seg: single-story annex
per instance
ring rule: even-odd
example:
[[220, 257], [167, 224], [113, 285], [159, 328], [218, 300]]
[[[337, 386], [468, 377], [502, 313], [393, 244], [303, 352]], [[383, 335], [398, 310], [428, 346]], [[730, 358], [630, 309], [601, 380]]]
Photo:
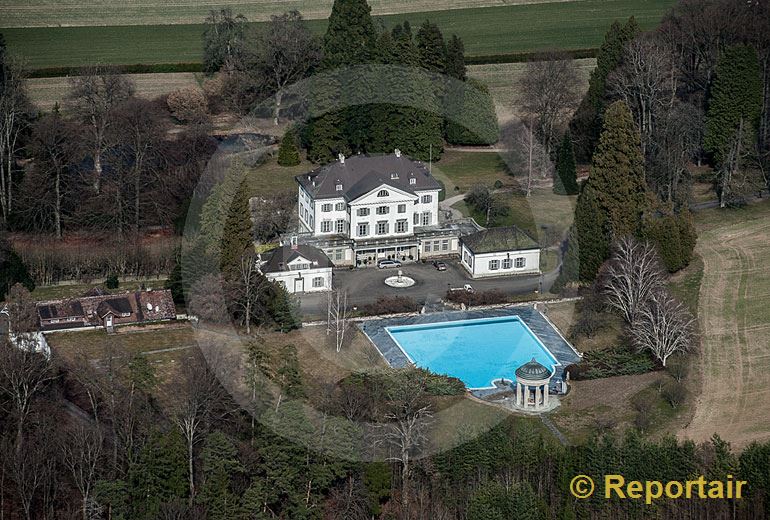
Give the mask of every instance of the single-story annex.
[[304, 293], [328, 291], [332, 289], [332, 262], [322, 250], [308, 245], [293, 244], [281, 246], [267, 253], [265, 258], [260, 259], [259, 270], [270, 280], [282, 284], [291, 293]]
[[516, 226], [486, 229], [460, 237], [461, 255], [461, 263], [473, 278], [490, 277], [517, 274], [540, 274], [540, 247], [534, 239]]

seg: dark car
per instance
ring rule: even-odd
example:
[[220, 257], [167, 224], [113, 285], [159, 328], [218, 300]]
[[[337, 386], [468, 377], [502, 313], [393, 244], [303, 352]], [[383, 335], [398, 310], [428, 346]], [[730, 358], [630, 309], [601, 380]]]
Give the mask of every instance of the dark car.
[[433, 266], [439, 271], [446, 271], [447, 269], [447, 267], [445, 263], [440, 261], [433, 261]]
[[378, 261], [377, 265], [379, 269], [401, 267], [401, 262], [397, 260], [390, 260], [384, 259]]

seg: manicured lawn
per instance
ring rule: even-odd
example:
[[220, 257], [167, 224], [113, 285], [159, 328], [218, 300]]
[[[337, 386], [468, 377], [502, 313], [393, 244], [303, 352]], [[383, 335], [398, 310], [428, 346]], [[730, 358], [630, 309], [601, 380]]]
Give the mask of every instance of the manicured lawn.
[[318, 165], [303, 160], [299, 165], [287, 167], [282, 166], [277, 163], [277, 157], [272, 157], [267, 159], [264, 163], [257, 166], [247, 168], [246, 176], [250, 189], [252, 197], [259, 197], [264, 198], [277, 193], [285, 193], [288, 191], [295, 193], [297, 189], [297, 184], [294, 177], [306, 173], [318, 167]]
[[[440, 26], [445, 34], [456, 33], [463, 38], [467, 55], [473, 56], [553, 49], [597, 48], [601, 43], [604, 35], [613, 20], [624, 20], [633, 14], [643, 29], [650, 29], [656, 26], [665, 12], [674, 4], [673, 0], [579, 0], [570, 2], [559, 2], [472, 8], [387, 15], [380, 17], [386, 28], [407, 19], [415, 27], [427, 18]], [[113, 64], [199, 62], [201, 58], [201, 38], [203, 26], [198, 23], [173, 25], [125, 25], [78, 27], [43, 27], [3, 29], [10, 51], [23, 57], [31, 68], [79, 66], [97, 62]], [[140, 16], [123, 23], [167, 23], [162, 17]], [[308, 24], [319, 34], [326, 30], [326, 20], [312, 20]], [[114, 23], [109, 16], [101, 16], [105, 22]], [[5, 24], [19, 24], [11, 20]]]

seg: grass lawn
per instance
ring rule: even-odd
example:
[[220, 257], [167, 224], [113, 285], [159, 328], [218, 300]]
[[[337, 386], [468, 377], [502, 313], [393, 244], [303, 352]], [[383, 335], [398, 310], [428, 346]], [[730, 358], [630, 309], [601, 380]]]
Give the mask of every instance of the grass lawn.
[[699, 238], [696, 250], [703, 262], [703, 275], [698, 304], [700, 343], [697, 364], [702, 387], [692, 420], [682, 431], [681, 435], [699, 442], [707, 440], [715, 432], [739, 448], [753, 441], [770, 440], [770, 427], [766, 420], [770, 407], [770, 303], [770, 243], [767, 239], [770, 228], [770, 202], [764, 201], [739, 209], [713, 209], [696, 212], [695, 217]]
[[[159, 73], [157, 74], [132, 74], [128, 75], [135, 85], [137, 96], [148, 99], [153, 99], [178, 89], [198, 85], [198, 74], [192, 73]], [[70, 78], [56, 77], [54, 78], [30, 78], [27, 82], [28, 91], [32, 102], [41, 110], [51, 110], [56, 103], [63, 104], [70, 90]]]
[[[65, 284], [42, 286], [37, 286], [32, 293], [32, 297], [38, 301], [82, 296], [86, 292], [95, 287], [103, 286], [103, 282], [95, 282], [91, 283]], [[110, 291], [115, 293], [138, 290], [143, 284], [147, 288], [163, 288], [166, 278], [152, 278], [148, 279], [127, 281], [121, 281], [118, 288]]]
[[[408, 19], [415, 28], [427, 18], [438, 25], [446, 35], [455, 33], [463, 38], [467, 54], [472, 56], [554, 49], [598, 48], [613, 20], [624, 20], [633, 14], [643, 29], [651, 29], [657, 25], [665, 12], [674, 4], [674, 0], [578, 0], [569, 2], [556, 2], [413, 12], [405, 14], [392, 14], [379, 17], [386, 28]], [[47, 27], [17, 28], [26, 23], [5, 15], [4, 24], [18, 27], [3, 30], [10, 51], [24, 58], [30, 68], [79, 66], [96, 62], [114, 64], [199, 62], [201, 58], [201, 42], [203, 14], [183, 16], [184, 21], [196, 20], [196, 24], [162, 25], [144, 25], [170, 22], [152, 11], [152, 6], [162, 3], [154, 2], [142, 6], [132, 5], [137, 15], [121, 21], [132, 25], [77, 27]], [[98, 19], [116, 23], [108, 13], [84, 4], [79, 13], [89, 13]], [[320, 34], [325, 32], [327, 21], [321, 19], [309, 21], [310, 28]], [[73, 25], [86, 23], [75, 9]], [[162, 6], [164, 12], [175, 12], [178, 7]], [[37, 8], [44, 17], [46, 8]], [[11, 14], [25, 11], [16, 8]], [[119, 8], [127, 9], [124, 2]]]
[[277, 152], [274, 157], [270, 157], [263, 163], [253, 167], [247, 167], [246, 176], [250, 191], [250, 196], [255, 197], [268, 197], [273, 194], [291, 192], [296, 194], [297, 186], [295, 176], [306, 173], [318, 167], [317, 165], [304, 160], [297, 166], [286, 167], [282, 166], [277, 163]]

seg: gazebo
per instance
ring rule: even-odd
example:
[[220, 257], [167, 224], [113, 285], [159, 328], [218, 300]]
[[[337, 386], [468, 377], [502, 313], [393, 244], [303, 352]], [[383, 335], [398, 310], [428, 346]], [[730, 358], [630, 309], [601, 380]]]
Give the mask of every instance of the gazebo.
[[517, 408], [537, 411], [548, 407], [549, 401], [549, 384], [553, 373], [533, 357], [530, 361], [519, 367], [515, 370], [516, 382], [516, 397], [515, 404]]

